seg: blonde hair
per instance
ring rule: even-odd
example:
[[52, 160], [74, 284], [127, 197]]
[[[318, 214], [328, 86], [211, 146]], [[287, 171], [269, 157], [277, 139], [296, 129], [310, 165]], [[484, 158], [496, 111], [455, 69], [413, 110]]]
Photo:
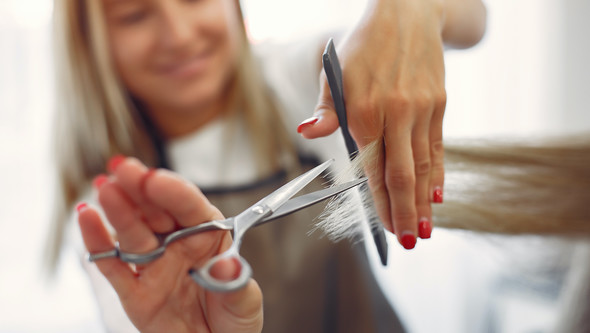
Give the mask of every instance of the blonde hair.
[[[91, 0], [61, 0], [54, 2], [54, 27], [57, 94], [57, 115], [55, 121], [55, 154], [58, 178], [54, 219], [46, 252], [48, 269], [52, 271], [56, 266], [63, 241], [65, 228], [74, 203], [96, 175], [105, 172], [106, 161], [116, 153], [137, 157], [149, 165], [156, 166], [159, 157], [140, 113], [115, 71], [109, 52], [102, 2]], [[235, 105], [239, 105], [239, 111], [227, 116], [236, 121], [244, 121], [252, 134], [259, 174], [263, 174], [278, 168], [280, 151], [293, 151], [292, 145], [285, 131], [281, 131], [282, 121], [277, 102], [264, 82], [251, 52], [244, 27], [241, 32], [242, 43], [235, 75], [231, 82], [230, 97]], [[240, 5], [236, 0], [238, 14], [243, 23]], [[272, 124], [275, 126], [258, 126], [261, 124]], [[277, 140], [267, 140], [273, 136]]]
[[[585, 136], [526, 142], [500, 142], [492, 140], [467, 140], [445, 143], [445, 202], [441, 205], [433, 205], [433, 221], [436, 227], [452, 228], [483, 232], [506, 234], [528, 234], [590, 237], [590, 136]], [[331, 239], [360, 238], [362, 229], [358, 225], [364, 218], [361, 214], [366, 214], [371, 221], [377, 221], [370, 194], [366, 192], [361, 194], [364, 210], [351, 208], [359, 206], [359, 199], [354, 192], [346, 194], [332, 202], [318, 225]], [[349, 168], [335, 179], [347, 180], [353, 175], [358, 175], [375, 164], [382, 149], [382, 141], [375, 141], [364, 148]], [[350, 200], [355, 200], [357, 206], [351, 206]]]

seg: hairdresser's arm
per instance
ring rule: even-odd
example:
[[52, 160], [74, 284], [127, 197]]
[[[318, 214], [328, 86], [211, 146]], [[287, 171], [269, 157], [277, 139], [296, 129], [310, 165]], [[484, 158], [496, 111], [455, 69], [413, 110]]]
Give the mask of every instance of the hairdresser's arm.
[[[379, 141], [382, 146], [382, 152], [378, 162], [367, 171], [373, 196], [380, 216], [386, 228], [396, 233], [400, 242], [407, 248], [413, 248], [417, 236], [424, 238], [430, 237], [432, 216], [430, 202], [442, 202], [442, 190], [444, 179], [442, 133], [443, 118], [446, 102], [444, 61], [443, 56], [444, 45], [451, 47], [468, 47], [475, 44], [481, 39], [485, 29], [486, 10], [480, 0], [370, 0], [366, 12], [359, 23], [337, 47], [343, 71], [344, 91], [351, 134], [362, 150], [370, 142]], [[300, 129], [303, 136], [309, 138], [325, 136], [337, 129], [338, 123], [327, 83], [322, 73], [320, 98], [313, 118], [303, 123]]]
[[[133, 324], [142, 332], [260, 332], [262, 327], [262, 295], [257, 283], [252, 279], [244, 289], [229, 293], [215, 293], [205, 290], [195, 283], [188, 274], [190, 267], [199, 267], [208, 259], [229, 247], [232, 238], [228, 232], [218, 231], [192, 236], [170, 245], [163, 256], [156, 260], [132, 270], [129, 265], [115, 258], [98, 260], [96, 264], [101, 272], [112, 285], [119, 297], [122, 305]], [[196, 187], [171, 172], [163, 170], [151, 172], [136, 159], [128, 158], [117, 166], [108, 180], [99, 185], [99, 200], [109, 221], [117, 233], [116, 237], [122, 251], [134, 253], [144, 253], [155, 248], [159, 243], [154, 233], [169, 233], [179, 228], [192, 226], [205, 221], [222, 218], [220, 212], [212, 206]], [[90, 207], [79, 209], [78, 218], [84, 241], [89, 252], [94, 253], [113, 249], [113, 240], [105, 228], [97, 211]], [[239, 268], [230, 260], [211, 270], [213, 275], [218, 279], [231, 278]]]

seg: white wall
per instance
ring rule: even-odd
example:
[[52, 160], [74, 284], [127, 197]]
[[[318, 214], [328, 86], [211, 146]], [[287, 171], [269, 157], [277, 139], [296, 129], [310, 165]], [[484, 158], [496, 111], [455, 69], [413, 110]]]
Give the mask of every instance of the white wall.
[[488, 32], [480, 45], [466, 52], [450, 51], [447, 56], [447, 82], [449, 98], [445, 123], [446, 133], [451, 136], [514, 135], [571, 133], [590, 129], [586, 102], [590, 84], [590, 70], [587, 61], [590, 51], [588, 15], [590, 11], [590, 2], [582, 0], [522, 0], [518, 1], [500, 0], [489, 0], [487, 4], [489, 16]]
[[101, 329], [88, 285], [78, 274], [76, 257], [66, 257], [55, 283], [44, 281], [41, 270], [41, 255], [48, 228], [53, 181], [50, 166], [49, 126], [53, 112], [53, 102], [51, 74], [50, 22], [52, 11], [52, 0], [0, 0], [0, 157], [0, 270], [0, 332], [99, 332]]

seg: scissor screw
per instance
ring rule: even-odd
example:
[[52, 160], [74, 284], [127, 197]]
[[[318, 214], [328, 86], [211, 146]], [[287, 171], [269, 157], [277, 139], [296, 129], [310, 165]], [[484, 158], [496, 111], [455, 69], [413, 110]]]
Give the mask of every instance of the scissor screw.
[[256, 206], [252, 208], [252, 211], [258, 214], [263, 214], [264, 212], [264, 211], [263, 207], [259, 206]]

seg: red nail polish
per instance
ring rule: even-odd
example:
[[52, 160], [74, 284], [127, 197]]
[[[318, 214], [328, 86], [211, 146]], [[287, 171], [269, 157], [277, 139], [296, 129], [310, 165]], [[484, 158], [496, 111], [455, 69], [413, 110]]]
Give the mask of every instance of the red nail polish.
[[424, 217], [420, 219], [418, 227], [419, 235], [419, 237], [423, 239], [427, 239], [431, 237], [432, 228], [432, 224]]
[[81, 202], [79, 203], [78, 203], [76, 207], [76, 211], [79, 213], [86, 208], [87, 208], [87, 204], [85, 202]]
[[405, 233], [407, 234], [402, 235], [401, 239], [401, 243], [404, 248], [408, 250], [414, 248], [416, 243], [416, 238], [413, 234], [409, 233]]
[[433, 195], [433, 202], [436, 203], [442, 203], [443, 201], [443, 195], [442, 188], [438, 187], [437, 186], [434, 190]]
[[93, 186], [95, 189], [99, 189], [104, 183], [108, 181], [108, 177], [102, 173], [94, 178], [92, 182]]
[[301, 133], [304, 127], [313, 125], [319, 121], [319, 118], [314, 116], [303, 121], [297, 128], [297, 132], [300, 133]]
[[157, 170], [156, 168], [149, 168], [147, 172], [144, 174], [140, 180], [140, 184], [139, 182], [141, 192], [144, 193], [145, 193], [145, 188], [147, 179], [151, 177]]
[[122, 155], [118, 154], [110, 158], [107, 164], [107, 170], [112, 173], [116, 170], [119, 165], [124, 161], [126, 157]]

